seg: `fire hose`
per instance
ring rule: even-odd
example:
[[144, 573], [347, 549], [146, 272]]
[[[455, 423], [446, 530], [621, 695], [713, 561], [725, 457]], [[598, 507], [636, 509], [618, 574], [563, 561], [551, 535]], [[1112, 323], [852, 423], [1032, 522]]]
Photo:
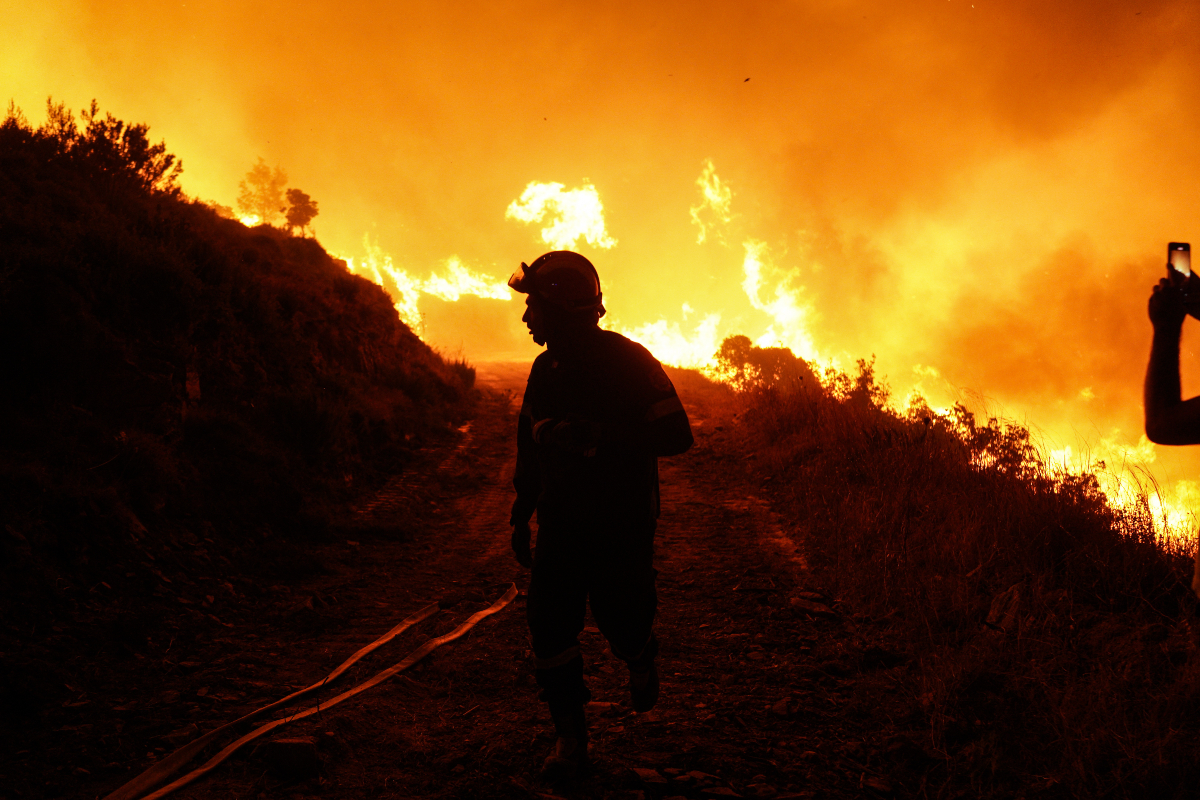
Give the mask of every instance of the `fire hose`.
[[439, 637], [431, 638], [399, 662], [361, 683], [323, 702], [261, 725], [225, 747], [201, 766], [156, 790], [150, 791], [177, 773], [208, 745], [239, 726], [327, 686], [359, 660], [438, 611], [439, 605], [435, 603], [423, 608], [404, 620], [374, 642], [362, 648], [320, 681], [222, 726], [183, 746], [104, 798], [104, 800], [156, 800], [196, 780], [211, 771], [247, 743], [280, 726], [318, 713], [371, 688], [416, 664], [440, 646], [459, 638], [483, 619], [503, 609], [517, 596], [517, 589], [514, 583], [504, 594], [488, 607], [475, 613], [453, 630]]

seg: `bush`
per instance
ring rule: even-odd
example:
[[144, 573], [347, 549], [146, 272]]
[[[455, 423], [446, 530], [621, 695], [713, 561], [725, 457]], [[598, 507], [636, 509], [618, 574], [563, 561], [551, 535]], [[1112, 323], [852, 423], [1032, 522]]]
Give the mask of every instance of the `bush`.
[[162, 574], [183, 568], [177, 552], [205, 538], [230, 554], [268, 528], [287, 531], [320, 529], [325, 509], [353, 485], [402, 466], [414, 449], [441, 437], [470, 411], [469, 366], [447, 364], [403, 325], [382, 288], [351, 274], [316, 243], [263, 225], [251, 230], [180, 194], [178, 163], [162, 144], [150, 145], [146, 127], [100, 116], [94, 103], [82, 113], [82, 128], [62, 105], [49, 104], [47, 123], [34, 129], [15, 108], [0, 125], [0, 371], [6, 378], [0, 401], [0, 511], [9, 530], [2, 538], [0, 618], [12, 630], [32, 630], [29, 619], [65, 614], [67, 594], [126, 574], [124, 565], [153, 563]]
[[882, 405], [888, 391], [876, 383], [871, 364], [859, 361], [857, 374], [830, 374], [820, 391], [765, 390], [752, 394], [746, 418], [765, 468], [782, 480], [775, 499], [792, 517], [813, 567], [862, 622], [908, 644], [914, 668], [902, 679], [917, 715], [929, 726], [932, 745], [948, 757], [947, 793], [1005, 797], [1037, 783], [1059, 783], [1070, 796], [1187, 796], [1199, 776], [1191, 754], [1200, 740], [1197, 700], [1200, 660], [1189, 623], [1196, 602], [1187, 589], [1190, 561], [1178, 547], [1155, 537], [1148, 506], [1117, 509], [1107, 503], [1094, 476], [1061, 474], [1041, 463], [1027, 430], [992, 419], [983, 424], [961, 405], [940, 416], [918, 402], [904, 415]]

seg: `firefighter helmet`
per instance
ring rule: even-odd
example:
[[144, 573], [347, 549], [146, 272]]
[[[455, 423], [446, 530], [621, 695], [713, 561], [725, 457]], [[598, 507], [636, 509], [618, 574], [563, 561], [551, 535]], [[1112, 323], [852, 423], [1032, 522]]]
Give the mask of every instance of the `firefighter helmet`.
[[519, 292], [533, 295], [571, 313], [597, 312], [600, 317], [605, 313], [598, 273], [589, 260], [577, 253], [563, 250], [546, 253], [527, 266], [523, 263], [507, 282], [509, 286]]

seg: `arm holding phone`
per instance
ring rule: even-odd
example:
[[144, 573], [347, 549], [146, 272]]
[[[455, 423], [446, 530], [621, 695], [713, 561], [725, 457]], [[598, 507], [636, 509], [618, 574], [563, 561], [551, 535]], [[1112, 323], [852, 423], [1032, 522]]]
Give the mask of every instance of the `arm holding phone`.
[[1200, 278], [1190, 271], [1188, 260], [1190, 253], [1187, 244], [1171, 243], [1169, 247], [1168, 277], [1160, 280], [1153, 290], [1148, 309], [1154, 330], [1151, 354], [1144, 386], [1145, 429], [1148, 438], [1157, 444], [1176, 445], [1200, 444], [1200, 396], [1183, 401], [1179, 368], [1180, 340], [1183, 322], [1190, 310], [1200, 314]]

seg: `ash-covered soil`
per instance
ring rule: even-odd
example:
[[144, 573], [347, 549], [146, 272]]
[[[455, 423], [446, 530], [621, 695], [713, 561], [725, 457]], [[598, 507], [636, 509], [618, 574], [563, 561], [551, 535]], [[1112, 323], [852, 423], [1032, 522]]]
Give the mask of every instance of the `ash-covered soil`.
[[[690, 453], [662, 461], [663, 511], [658, 533], [662, 697], [656, 710], [640, 715], [629, 710], [625, 671], [589, 621], [582, 640], [594, 701], [588, 708], [595, 773], [566, 786], [541, 784], [537, 769], [554, 742], [550, 720], [536, 693], [521, 597], [405, 673], [324, 713], [279, 728], [268, 738], [301, 740], [283, 749], [251, 744], [205, 778], [173, 794], [178, 798], [549, 797], [882, 797], [915, 795], [941, 763], [926, 747], [923, 718], [896, 688], [907, 659], [898, 645], [879, 640], [870, 624], [839, 604], [805, 568], [800, 534], [772, 513], [767, 497], [770, 481], [742, 445], [733, 398], [717, 389], [679, 386], [698, 439]], [[103, 797], [196, 736], [321, 678], [347, 657], [428, 603], [440, 601], [444, 609], [368, 657], [322, 694], [327, 698], [366, 679], [496, 600], [513, 581], [523, 593], [529, 577], [510, 556], [507, 527], [520, 385], [494, 390], [452, 450], [425, 453], [423, 461], [347, 510], [346, 538], [306, 545], [282, 579], [234, 574], [197, 605], [181, 597], [181, 614], [162, 625], [189, 633], [119, 661], [80, 652], [68, 671], [77, 677], [69, 699], [44, 717], [42, 728], [9, 736], [3, 766], [5, 793], [15, 797]]]

